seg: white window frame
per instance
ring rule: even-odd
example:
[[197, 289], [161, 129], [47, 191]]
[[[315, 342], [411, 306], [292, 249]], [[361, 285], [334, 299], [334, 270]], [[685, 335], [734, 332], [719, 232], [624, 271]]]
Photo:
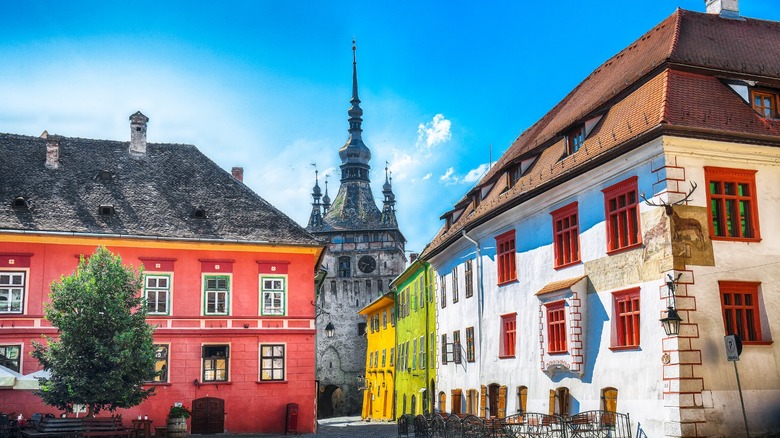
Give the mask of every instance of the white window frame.
[[[23, 369], [23, 365], [22, 360], [24, 356], [24, 351], [23, 353], [24, 345], [22, 344], [15, 344], [11, 343], [7, 344], [3, 343], [5, 344], [0, 344], [0, 348], [1, 347], [5, 348], [6, 353], [9, 347], [18, 347], [18, 355], [16, 359], [19, 369], [15, 371], [21, 374]], [[14, 370], [10, 366], [9, 369]], [[8, 359], [9, 361], [14, 359]]]
[[[144, 275], [144, 299], [147, 306], [147, 315], [170, 315], [172, 311], [171, 307], [172, 301], [173, 277], [173, 273], [152, 271], [147, 271]], [[165, 311], [159, 311], [159, 306], [154, 306], [158, 309], [152, 312], [149, 307], [149, 292], [155, 292], [155, 303], [159, 305], [159, 293], [164, 291], [166, 293], [165, 306]], [[161, 279], [163, 277], [167, 282], [167, 287], [161, 287], [157, 285], [150, 287], [148, 281], [152, 279]]]
[[[287, 275], [271, 275], [263, 274], [259, 276], [261, 316], [283, 316], [287, 314], [287, 283], [288, 279]], [[272, 305], [267, 307], [266, 303], [266, 296], [270, 297]], [[269, 281], [271, 287], [266, 287]], [[278, 305], [272, 304], [278, 300]], [[275, 284], [277, 281], [279, 284]]]
[[[230, 315], [231, 311], [232, 276], [232, 275], [224, 273], [202, 273], [202, 285], [203, 295], [202, 293], [203, 304], [202, 311], [204, 316], [219, 315]], [[216, 277], [225, 277], [227, 280], [227, 289], [225, 290], [213, 289], [215, 290], [209, 290], [208, 285], [208, 280]], [[215, 308], [218, 308], [218, 302], [220, 295], [224, 295], [224, 306], [225, 308], [223, 312], [216, 311], [210, 312], [208, 311], [209, 301], [209, 297], [211, 294], [215, 294]]]
[[[259, 373], [258, 380], [262, 382], [282, 382], [286, 381], [287, 369], [287, 344], [283, 342], [276, 343], [267, 343], [259, 344], [258, 353], [259, 366], [258, 367]], [[280, 379], [275, 376], [275, 372], [278, 370], [275, 362], [280, 359], [273, 350], [277, 347], [281, 347], [282, 354], [281, 359], [281, 375]], [[270, 378], [264, 378], [263, 373], [265, 360], [270, 360], [271, 369], [271, 374]], [[270, 357], [264, 357], [264, 348], [271, 348], [272, 354]]]
[[[21, 314], [24, 312], [26, 295], [27, 290], [28, 270], [24, 269], [20, 270], [4, 270], [0, 271], [0, 278], [4, 277], [8, 277], [8, 283], [0, 284], [0, 314]], [[14, 284], [13, 277], [21, 277], [21, 285]], [[13, 299], [14, 292], [18, 292], [19, 296], [17, 300]], [[18, 301], [18, 308], [14, 309], [13, 304]]]

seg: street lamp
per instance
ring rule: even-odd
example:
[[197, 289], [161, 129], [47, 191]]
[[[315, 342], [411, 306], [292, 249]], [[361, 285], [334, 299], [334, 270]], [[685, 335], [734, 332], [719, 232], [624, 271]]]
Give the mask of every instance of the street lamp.
[[335, 332], [335, 328], [331, 321], [326, 326], [324, 331], [327, 338], [331, 338], [333, 337]]
[[669, 279], [666, 283], [669, 291], [669, 295], [667, 298], [667, 313], [665, 317], [660, 320], [667, 336], [677, 336], [679, 333], [680, 323], [682, 319], [679, 315], [675, 307], [675, 295], [676, 283], [682, 275], [682, 273], [680, 273], [675, 280], [671, 274], [667, 274]]

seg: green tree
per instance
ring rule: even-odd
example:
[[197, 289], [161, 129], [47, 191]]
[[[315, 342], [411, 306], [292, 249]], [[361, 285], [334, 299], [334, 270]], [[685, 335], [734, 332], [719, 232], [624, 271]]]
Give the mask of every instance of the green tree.
[[142, 384], [155, 376], [152, 334], [155, 329], [146, 322], [146, 310], [139, 293], [142, 288], [142, 267], [137, 271], [123, 265], [121, 257], [100, 246], [88, 260], [82, 256], [76, 271], [52, 284], [50, 300], [45, 309], [46, 318], [58, 329], [58, 340], [46, 337], [47, 345], [34, 342], [32, 355], [51, 373], [51, 378], [42, 380], [40, 390], [36, 393], [47, 404], [63, 410], [71, 410], [74, 404], [86, 405], [89, 417], [104, 409], [113, 410], [135, 406], [153, 394], [154, 389], [143, 389]]

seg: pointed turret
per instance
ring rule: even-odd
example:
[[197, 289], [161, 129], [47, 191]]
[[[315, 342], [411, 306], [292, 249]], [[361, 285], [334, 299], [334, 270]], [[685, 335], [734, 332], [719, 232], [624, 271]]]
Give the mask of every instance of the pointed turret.
[[328, 175], [326, 175], [325, 180], [325, 193], [322, 200], [323, 211], [322, 214], [325, 215], [327, 214], [330, 207], [330, 199], [328, 193]]
[[384, 197], [382, 215], [382, 222], [383, 226], [396, 227], [397, 223], [395, 212], [395, 196], [392, 190], [392, 186], [391, 184], [392, 178], [386, 163], [385, 172], [386, 179], [383, 188], [383, 193]]
[[315, 184], [313, 188], [312, 195], [313, 198], [312, 209], [308, 225], [308, 228], [314, 228], [322, 226], [322, 213], [320, 200], [321, 196], [321, 190], [318, 184], [318, 170], [315, 169]]

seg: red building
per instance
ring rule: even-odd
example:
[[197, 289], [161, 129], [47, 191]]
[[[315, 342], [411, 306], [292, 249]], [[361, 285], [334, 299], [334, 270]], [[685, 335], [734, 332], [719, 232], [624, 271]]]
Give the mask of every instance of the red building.
[[[40, 366], [30, 355], [32, 341], [57, 334], [43, 315], [52, 282], [75, 271], [80, 255], [90, 255], [99, 244], [120, 255], [125, 264], [145, 267], [144, 291], [150, 324], [156, 325], [157, 369], [165, 372], [153, 383], [157, 393], [136, 408], [119, 411], [126, 418], [149, 417], [155, 426], [164, 426], [169, 408], [178, 402], [193, 410], [189, 428], [192, 433], [285, 432], [287, 404], [298, 404], [297, 432], [313, 432], [316, 421], [314, 276], [325, 248], [311, 235], [244, 185], [240, 168], [229, 175], [191, 145], [145, 143], [147, 118], [138, 112], [131, 117], [131, 142], [121, 142], [49, 136], [45, 138], [0, 134], [0, 272], [0, 371], [21, 376], [40, 370]], [[0, 411], [22, 413], [26, 418], [36, 412], [61, 413], [44, 405], [31, 391], [0, 386]]]

